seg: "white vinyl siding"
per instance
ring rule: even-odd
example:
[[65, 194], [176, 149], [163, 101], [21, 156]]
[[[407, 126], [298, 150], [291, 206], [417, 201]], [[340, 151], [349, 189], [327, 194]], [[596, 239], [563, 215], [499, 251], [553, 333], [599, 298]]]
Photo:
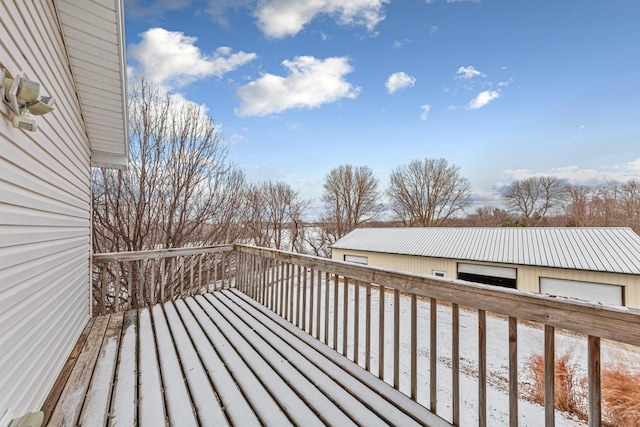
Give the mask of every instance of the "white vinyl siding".
[[0, 349], [0, 414], [10, 408], [15, 417], [40, 408], [89, 317], [90, 242], [90, 147], [83, 124], [73, 79], [53, 1], [26, 2], [17, 0], [8, 0], [0, 3], [0, 66], [15, 75], [24, 72], [27, 78], [41, 83], [41, 93], [56, 97], [54, 113], [36, 117], [38, 132], [26, 132], [11, 127], [11, 114], [7, 105], [0, 101]]

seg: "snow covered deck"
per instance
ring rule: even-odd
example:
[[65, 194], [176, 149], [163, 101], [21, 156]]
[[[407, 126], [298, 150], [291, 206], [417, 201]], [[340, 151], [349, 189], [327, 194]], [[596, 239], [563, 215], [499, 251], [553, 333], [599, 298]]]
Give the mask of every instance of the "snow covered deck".
[[152, 307], [96, 317], [89, 322], [43, 409], [49, 418], [49, 425], [177, 426], [264, 425], [426, 425], [437, 426], [449, 424], [389, 385], [311, 336], [237, 290], [224, 290], [156, 305]]

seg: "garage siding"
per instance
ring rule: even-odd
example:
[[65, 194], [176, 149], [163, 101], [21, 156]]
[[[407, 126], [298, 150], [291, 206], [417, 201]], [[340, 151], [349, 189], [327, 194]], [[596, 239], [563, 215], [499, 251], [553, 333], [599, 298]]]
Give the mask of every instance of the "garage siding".
[[0, 377], [0, 416], [8, 409], [16, 416], [39, 409], [89, 317], [90, 227], [90, 148], [83, 125], [75, 89], [53, 1], [26, 2], [18, 0], [8, 0], [0, 3], [0, 65], [14, 75], [24, 72], [27, 78], [41, 83], [41, 93], [56, 97], [55, 112], [37, 118], [38, 132], [28, 132], [12, 128], [10, 110], [4, 102], [0, 102], [0, 237], [0, 365], [3, 371]]
[[382, 253], [333, 248], [332, 253], [332, 259], [343, 260], [345, 254], [350, 254], [369, 257], [369, 266], [375, 266], [420, 274], [431, 274], [433, 269], [447, 271], [447, 278], [457, 278], [457, 262], [465, 262], [486, 265], [517, 268], [517, 289], [527, 291], [540, 293], [539, 281], [540, 277], [556, 278], [561, 279], [619, 285], [624, 287], [624, 299], [627, 306], [640, 309], [640, 276], [615, 273], [596, 272], [590, 271], [516, 265], [493, 263], [484, 263], [465, 260], [457, 260]]

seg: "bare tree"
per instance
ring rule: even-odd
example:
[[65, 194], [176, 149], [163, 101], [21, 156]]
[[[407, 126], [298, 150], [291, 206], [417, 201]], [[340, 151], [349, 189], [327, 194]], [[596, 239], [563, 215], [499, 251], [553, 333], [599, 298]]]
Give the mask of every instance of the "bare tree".
[[300, 252], [303, 240], [304, 226], [303, 218], [309, 202], [301, 199], [298, 193], [291, 188], [287, 183], [266, 181], [260, 184], [251, 186], [247, 193], [247, 201], [249, 205], [248, 212], [250, 216], [246, 226], [250, 229], [249, 236], [256, 245], [271, 247], [278, 249], [285, 249]]
[[561, 207], [562, 203], [565, 199], [565, 185], [564, 181], [558, 178], [550, 176], [537, 176], [520, 180], [514, 181], [508, 188], [504, 196], [505, 202], [509, 210], [513, 213], [521, 216], [523, 225], [528, 226], [539, 225], [545, 218], [550, 213], [554, 210]]
[[131, 161], [127, 171], [94, 169], [93, 192], [94, 220], [93, 244], [96, 252], [165, 248], [233, 242], [239, 234], [238, 222], [243, 204], [244, 174], [227, 161], [227, 150], [212, 119], [205, 114], [200, 106], [189, 102], [176, 103], [173, 98], [145, 80], [141, 80], [133, 88], [129, 101]]
[[406, 165], [402, 165], [393, 170], [391, 175], [387, 194], [390, 198], [391, 208], [397, 218], [406, 226], [438, 226], [451, 217], [470, 206], [470, 184], [468, 180], [460, 175], [458, 166], [450, 165], [445, 159], [435, 159], [415, 160]]
[[469, 215], [467, 218], [469, 225], [485, 227], [503, 227], [512, 226], [514, 222], [512, 216], [506, 210], [493, 206], [483, 206], [476, 208], [473, 214]]
[[564, 189], [567, 203], [565, 207], [565, 213], [567, 220], [567, 225], [575, 227], [591, 226], [594, 225], [594, 219], [592, 213], [593, 202], [595, 198], [595, 190], [593, 187], [582, 185], [567, 185]]
[[325, 176], [323, 187], [324, 191], [321, 199], [324, 203], [325, 211], [322, 221], [326, 226], [325, 230], [331, 237], [332, 242], [337, 240], [360, 225], [376, 218], [383, 211], [383, 206], [380, 202], [380, 192], [378, 188], [378, 181], [370, 168], [365, 166], [356, 167], [346, 164], [333, 169]]
[[640, 180], [632, 179], [622, 185], [620, 189], [621, 190], [620, 205], [620, 209], [624, 216], [626, 226], [630, 227], [637, 232], [640, 231]]

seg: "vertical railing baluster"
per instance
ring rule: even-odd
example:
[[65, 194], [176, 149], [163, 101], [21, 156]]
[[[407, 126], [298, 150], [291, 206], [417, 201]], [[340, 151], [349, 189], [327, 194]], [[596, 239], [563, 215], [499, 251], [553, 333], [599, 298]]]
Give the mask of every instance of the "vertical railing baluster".
[[164, 303], [165, 301], [165, 287], [166, 283], [165, 276], [165, 262], [166, 258], [162, 258], [161, 260], [160, 267], [160, 276], [161, 278], [160, 283], [161, 281], [160, 296], [161, 302]]
[[518, 427], [518, 372], [517, 349], [517, 318], [513, 317], [509, 317], [509, 396], [509, 423], [510, 427]]
[[365, 317], [365, 369], [370, 372], [371, 368], [371, 285], [368, 281], [366, 284]]
[[301, 274], [302, 268], [300, 265], [296, 265], [296, 311], [295, 322], [296, 326], [300, 327], [301, 317], [300, 319], [301, 307]]
[[328, 340], [329, 328], [329, 314], [330, 292], [330, 277], [329, 272], [325, 272], [325, 307], [324, 330], [324, 343], [328, 345], [329, 344]]
[[338, 303], [339, 297], [338, 293], [339, 287], [339, 276], [336, 274], [334, 274], [334, 292], [333, 297], [334, 295], [333, 302], [333, 349], [338, 352]]
[[211, 286], [211, 254], [208, 254], [206, 258], [207, 260], [206, 271], [207, 269], [207, 281], [206, 279], [207, 285], [207, 292], [211, 292], [212, 291]]
[[194, 294], [194, 289], [193, 291], [194, 283], [194, 255], [191, 255], [189, 258], [190, 273], [189, 292], [188, 290], [189, 295], [193, 296]]
[[227, 258], [225, 252], [221, 252], [221, 289], [226, 289], [225, 284], [225, 280], [227, 275], [226, 272], [228, 266], [227, 265]]
[[184, 298], [185, 294], [184, 289], [184, 268], [185, 270], [184, 256], [180, 256], [180, 298]]
[[292, 324], [294, 321], [294, 315], [293, 311], [294, 307], [294, 293], [295, 289], [294, 285], [295, 273], [294, 275], [296, 265], [292, 264], [289, 264], [288, 273], [288, 283], [289, 283], [288, 287], [289, 291], [288, 304], [289, 309], [288, 319]]
[[589, 427], [601, 427], [601, 343], [599, 337], [592, 336], [588, 336], [588, 388], [589, 410]]
[[155, 279], [155, 275], [156, 259], [152, 259], [150, 260], [151, 266], [151, 272], [150, 287], [151, 293], [149, 306], [151, 306], [155, 304], [155, 290], [156, 286]]
[[400, 360], [400, 293], [398, 289], [394, 289], [394, 355], [393, 366], [394, 388], [399, 389], [400, 385], [400, 377], [399, 372]]
[[385, 305], [385, 289], [384, 285], [380, 284], [379, 287], [379, 315], [378, 336], [379, 340], [378, 345], [378, 377], [384, 381], [384, 339]]
[[115, 313], [119, 311], [120, 303], [120, 297], [119, 297], [121, 289], [120, 282], [120, 262], [115, 262], [115, 272], [114, 295], [114, 299], [113, 303], [112, 312]]
[[301, 329], [306, 331], [306, 318], [307, 296], [307, 267], [303, 267], [302, 272], [302, 305], [301, 312], [302, 324]]
[[417, 296], [413, 292], [411, 295], [411, 301], [410, 326], [411, 330], [410, 369], [411, 389], [410, 394], [412, 400], [417, 401], [417, 358], [418, 354], [417, 345]]
[[360, 284], [359, 280], [355, 280], [354, 289], [354, 324], [353, 331], [354, 329], [353, 338], [353, 345], [354, 349], [353, 354], [353, 359], [354, 363], [358, 364], [359, 348], [359, 292]]
[[486, 400], [487, 395], [486, 378], [486, 310], [478, 310], [478, 349], [479, 353], [478, 358], [478, 409], [479, 427], [486, 427], [486, 420], [487, 409]]
[[[309, 306], [308, 308], [309, 318], [308, 332], [311, 336], [313, 333], [314, 322], [313, 315], [314, 301], [315, 281], [315, 277], [313, 268], [310, 268], [309, 271], [310, 276], [309, 285]], [[305, 317], [307, 316], [307, 313], [304, 313]]]
[[544, 370], [545, 380], [544, 385], [545, 401], [545, 427], [554, 427], [555, 423], [555, 414], [554, 414], [555, 398], [555, 331], [553, 326], [545, 325], [544, 338]]
[[170, 283], [171, 283], [170, 287], [171, 293], [170, 291], [171, 299], [171, 300], [175, 300], [175, 264], [176, 258], [170, 258], [169, 261], [169, 266], [171, 273]]
[[430, 357], [430, 410], [435, 413], [437, 413], [437, 300], [431, 297], [430, 302]]
[[138, 308], [146, 306], [145, 305], [144, 300], [145, 302], [144, 296], [145, 280], [145, 261], [143, 260], [139, 260], [140, 279], [138, 284], [139, 288], [139, 296], [138, 305], [134, 308]]
[[216, 252], [214, 255], [214, 290], [218, 290], [218, 255]]
[[283, 261], [280, 265], [280, 273], [279, 290], [278, 313], [280, 316], [284, 317], [283, 314], [284, 293], [285, 271], [286, 265]]
[[460, 328], [459, 323], [459, 305], [454, 303], [452, 306], [452, 372], [452, 421], [455, 426], [460, 426], [460, 368], [459, 364], [460, 358], [459, 354], [460, 350], [460, 343], [459, 332]]
[[99, 314], [102, 315], [106, 314], [106, 301], [107, 279], [107, 263], [103, 263], [102, 266], [102, 270], [101, 274], [102, 278], [101, 283], [101, 309]]
[[317, 287], [317, 292], [316, 323], [316, 331], [315, 338], [320, 340], [321, 311], [321, 307], [322, 275], [321, 271], [318, 270], [317, 273], [318, 278]]
[[127, 277], [128, 288], [127, 286], [128, 294], [127, 308], [129, 311], [132, 307], [132, 301], [133, 297], [132, 293], [133, 285], [133, 268], [134, 262], [130, 260], [127, 264], [128, 278]]
[[342, 348], [342, 352], [343, 356], [347, 357], [348, 349], [348, 310], [349, 306], [348, 302], [349, 284], [349, 278], [345, 277], [343, 279], [343, 315]]
[[203, 292], [202, 273], [202, 262], [203, 254], [199, 254], [198, 257], [198, 289], [197, 294], [202, 294]]
[[289, 321], [289, 309], [290, 277], [290, 272], [291, 264], [286, 262], [285, 279], [285, 286], [283, 308], [284, 311], [282, 316]]

